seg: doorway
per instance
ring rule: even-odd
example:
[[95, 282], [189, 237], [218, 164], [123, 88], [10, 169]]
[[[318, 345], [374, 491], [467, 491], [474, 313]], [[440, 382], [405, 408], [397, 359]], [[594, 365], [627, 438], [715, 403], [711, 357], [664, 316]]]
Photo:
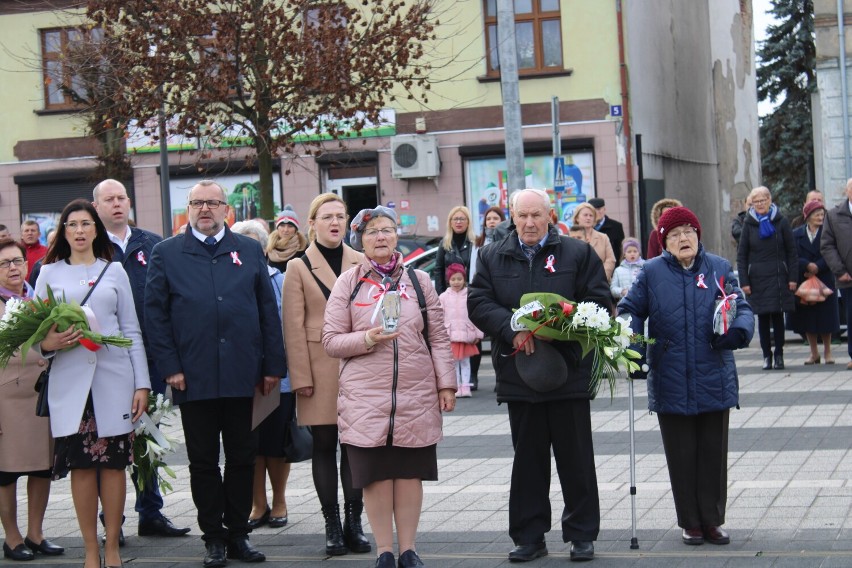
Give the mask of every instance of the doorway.
[[347, 186], [345, 184], [342, 188], [342, 197], [346, 204], [351, 216], [353, 216], [363, 209], [371, 209], [377, 207], [378, 203], [377, 192], [377, 185], [371, 185]]

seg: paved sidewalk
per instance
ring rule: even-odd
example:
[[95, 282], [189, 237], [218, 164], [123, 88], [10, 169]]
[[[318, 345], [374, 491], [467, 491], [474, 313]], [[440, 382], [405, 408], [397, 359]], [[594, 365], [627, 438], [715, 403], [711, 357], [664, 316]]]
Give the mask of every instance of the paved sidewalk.
[[[727, 528], [732, 536], [732, 545], [686, 547], [680, 541], [656, 417], [648, 414], [644, 383], [636, 383], [637, 515], [639, 550], [630, 550], [629, 444], [627, 384], [622, 383], [612, 401], [606, 394], [593, 403], [593, 424], [602, 513], [602, 530], [596, 545], [596, 567], [852, 567], [852, 427], [852, 371], [846, 370], [846, 344], [834, 346], [837, 365], [803, 366], [808, 350], [789, 335], [785, 371], [762, 372], [756, 337], [750, 348], [737, 354], [741, 385], [741, 409], [731, 411]], [[439, 446], [439, 482], [427, 483], [417, 548], [428, 566], [470, 568], [508, 566], [507, 504], [512, 452], [505, 406], [497, 406], [492, 391], [494, 376], [486, 357], [479, 390], [472, 399], [459, 400], [457, 411], [445, 418], [445, 439]], [[323, 522], [313, 487], [309, 463], [294, 464], [287, 490], [290, 523], [283, 529], [263, 528], [252, 533], [252, 541], [267, 554], [267, 566], [374, 566], [373, 554], [328, 558], [323, 555]], [[176, 472], [175, 491], [167, 496], [165, 512], [179, 526], [192, 526], [190, 537], [174, 539], [137, 537], [132, 495], [128, 495], [125, 558], [126, 566], [200, 567], [204, 550], [195, 521], [185, 451], [170, 459]], [[47, 566], [80, 565], [83, 555], [67, 479], [54, 484], [44, 533], [68, 550], [57, 562], [40, 557], [28, 565]], [[552, 488], [554, 526], [547, 539], [550, 555], [529, 564], [532, 568], [567, 565], [569, 547], [560, 540], [561, 497], [554, 467]], [[18, 523], [25, 527], [24, 510]], [[171, 434], [183, 437], [178, 427]]]

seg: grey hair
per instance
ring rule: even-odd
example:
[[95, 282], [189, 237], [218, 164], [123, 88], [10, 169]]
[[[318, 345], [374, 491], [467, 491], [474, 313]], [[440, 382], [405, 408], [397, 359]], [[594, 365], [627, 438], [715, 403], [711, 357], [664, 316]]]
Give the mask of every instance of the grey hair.
[[222, 200], [227, 204], [227, 195], [225, 190], [218, 182], [209, 179], [205, 179], [200, 181], [194, 186], [190, 190], [188, 194], [188, 199], [191, 198], [192, 190], [196, 187], [201, 187], [216, 186], [221, 192], [222, 196]]
[[539, 197], [542, 201], [545, 211], [549, 211], [551, 208], [550, 198], [545, 190], [533, 188], [526, 188], [517, 191], [512, 194], [511, 205], [513, 210], [515, 209], [515, 205], [522, 194], [529, 193], [533, 194]]
[[268, 242], [268, 235], [264, 230], [257, 222], [249, 220], [250, 221], [242, 221], [234, 223], [230, 228], [232, 232], [244, 235], [254, 239], [260, 243], [262, 248], [266, 250]]
[[764, 186], [759, 186], [752, 189], [748, 195], [748, 199], [753, 200], [755, 196], [762, 194], [766, 194], [771, 200], [772, 196], [770, 191], [768, 187]]

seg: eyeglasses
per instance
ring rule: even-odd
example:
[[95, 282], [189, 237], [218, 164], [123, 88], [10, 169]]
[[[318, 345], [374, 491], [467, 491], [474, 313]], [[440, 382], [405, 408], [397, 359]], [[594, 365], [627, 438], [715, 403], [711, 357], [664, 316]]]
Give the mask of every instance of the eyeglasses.
[[364, 231], [364, 236], [372, 238], [377, 236], [380, 232], [384, 237], [389, 237], [396, 234], [396, 227], [386, 227], [379, 229], [369, 229]]
[[468, 221], [467, 217], [454, 217], [450, 219], [453, 222], [466, 222]]
[[25, 259], [22, 257], [18, 257], [8, 260], [4, 260], [0, 261], [0, 269], [5, 270], [9, 269], [13, 263], [16, 267], [21, 267], [25, 263]]
[[346, 215], [342, 214], [332, 215], [334, 214], [328, 214], [322, 216], [318, 218], [321, 222], [326, 223], [330, 223], [334, 220], [338, 221], [341, 225], [346, 223]]
[[217, 209], [221, 205], [227, 205], [227, 203], [220, 200], [191, 200], [187, 203], [194, 209], [202, 209], [205, 203], [209, 209]]
[[752, 201], [752, 205], [760, 205], [769, 202], [769, 200], [768, 198], [765, 198], [761, 199], [753, 199]]
[[690, 237], [696, 235], [696, 230], [691, 227], [687, 227], [682, 230], [669, 233], [666, 238], [673, 240], [679, 240], [682, 236]]
[[65, 222], [64, 224], [65, 228], [74, 231], [81, 227], [83, 230], [87, 230], [95, 226], [95, 221], [72, 221], [70, 222]]

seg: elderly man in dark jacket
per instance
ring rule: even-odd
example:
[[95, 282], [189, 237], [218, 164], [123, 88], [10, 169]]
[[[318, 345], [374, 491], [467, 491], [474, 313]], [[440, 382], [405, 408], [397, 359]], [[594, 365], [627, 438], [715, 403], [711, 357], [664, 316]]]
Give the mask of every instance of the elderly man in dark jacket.
[[590, 414], [591, 355], [582, 359], [580, 346], [574, 342], [555, 342], [551, 344], [567, 366], [567, 376], [522, 378], [516, 366], [516, 358], [535, 357], [536, 342], [529, 339], [530, 331], [514, 331], [511, 325], [512, 310], [519, 307], [521, 295], [532, 292], [553, 292], [576, 301], [592, 301], [611, 309], [609, 290], [602, 263], [592, 248], [584, 242], [560, 236], [549, 223], [550, 200], [544, 191], [527, 189], [515, 194], [513, 212], [515, 228], [507, 237], [481, 250], [475, 276], [468, 295], [468, 311], [473, 323], [493, 338], [492, 357], [497, 377], [497, 401], [507, 403], [515, 455], [509, 498], [509, 533], [516, 545], [509, 554], [510, 561], [527, 561], [548, 554], [543, 536], [551, 528], [550, 477], [550, 456], [552, 447], [565, 503], [562, 519], [563, 542], [571, 541], [571, 560], [588, 560], [594, 557], [593, 541], [598, 537], [600, 522], [599, 498], [595, 470]]
[[[213, 181], [202, 181], [190, 190], [188, 205], [190, 223], [185, 232], [156, 245], [150, 260], [145, 297], [145, 320], [148, 342], [147, 346], [172, 389], [174, 400], [180, 407], [190, 467], [191, 490], [207, 551], [203, 565], [208, 568], [226, 565], [226, 556], [249, 562], [263, 561], [266, 557], [248, 542], [248, 520], [251, 508], [254, 461], [257, 442], [256, 433], [252, 431], [252, 398], [259, 387], [266, 395], [279, 387], [280, 378], [286, 371], [282, 329], [263, 251], [255, 240], [231, 232], [224, 221], [229, 209], [223, 189]], [[219, 435], [225, 451], [225, 481], [219, 471]]]
[[824, 223], [820, 251], [827, 264], [837, 279], [837, 286], [841, 289], [845, 303], [848, 341], [848, 353], [851, 361], [847, 365], [847, 369], [852, 369], [852, 335], [849, 331], [849, 327], [852, 323], [852, 177], [847, 182], [845, 191], [847, 199], [843, 200], [838, 206], [828, 211]]

